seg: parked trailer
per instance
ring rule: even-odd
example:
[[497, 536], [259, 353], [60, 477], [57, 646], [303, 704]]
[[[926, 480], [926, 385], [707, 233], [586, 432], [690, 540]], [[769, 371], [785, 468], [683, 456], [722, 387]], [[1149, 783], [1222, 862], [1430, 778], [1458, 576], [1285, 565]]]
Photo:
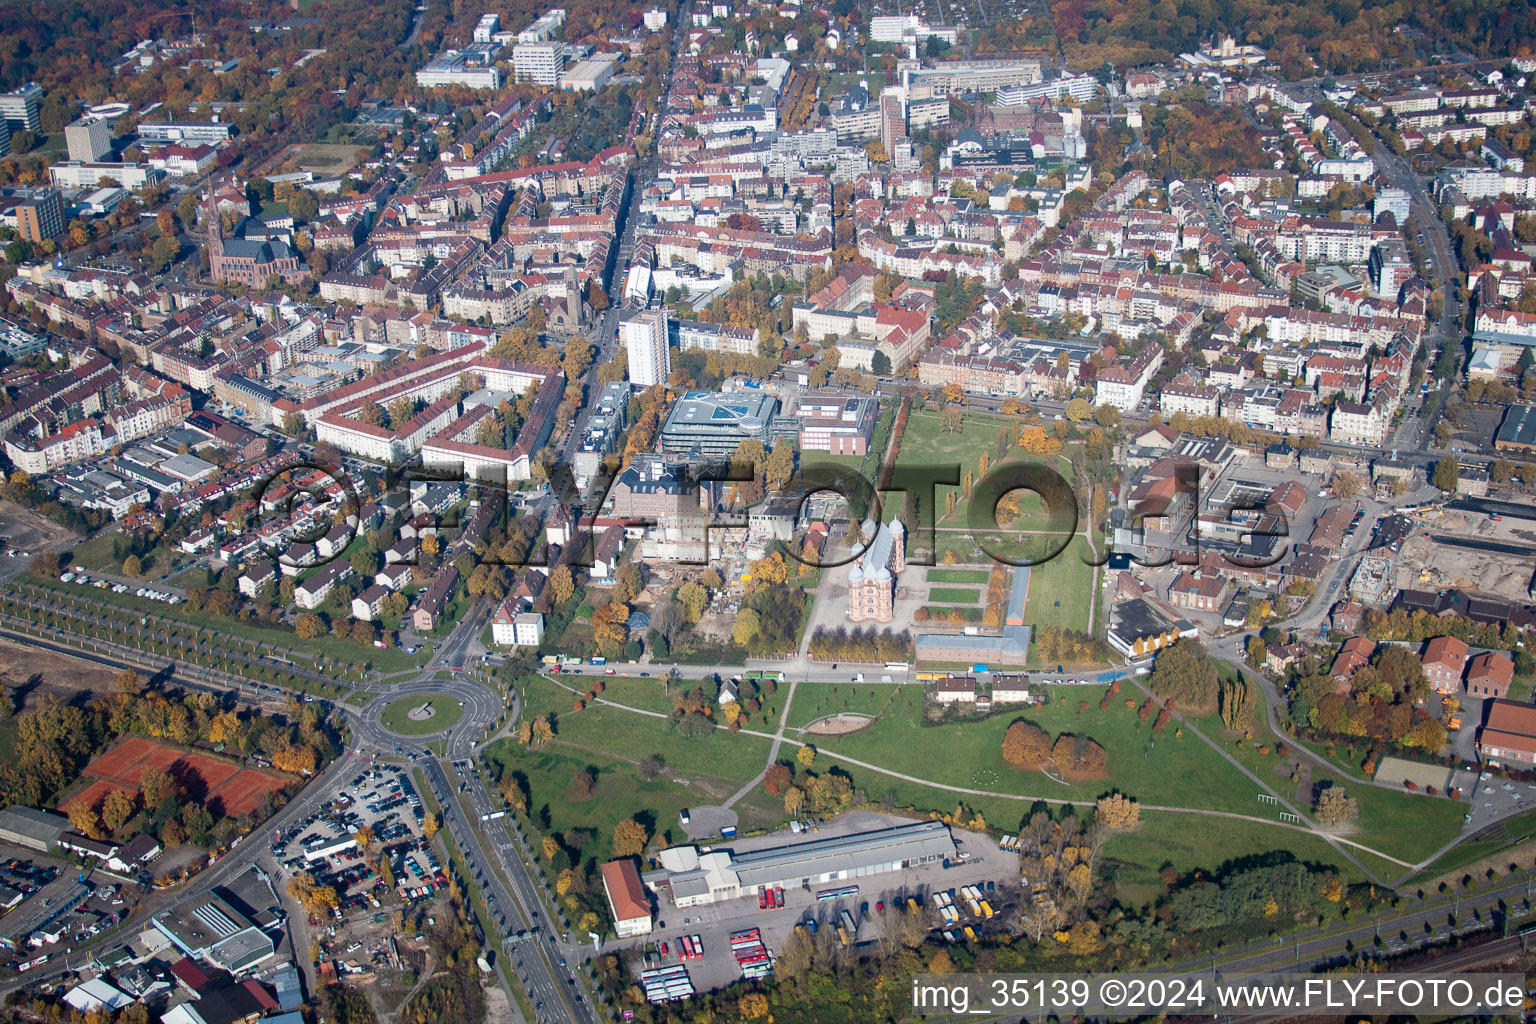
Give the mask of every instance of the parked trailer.
[[1009, 835], [1004, 835], [999, 843], [999, 849], [1006, 852], [1010, 850], [1013, 839], [1013, 836]]
[[845, 909], [840, 914], [839, 919], [844, 927], [852, 934], [856, 933], [857, 929], [857, 924], [851, 913]]
[[980, 904], [983, 918], [990, 918], [994, 916], [994, 912], [988, 901], [982, 900]]
[[844, 927], [839, 926], [837, 930], [837, 934], [840, 944], [845, 947], [849, 946], [851, 941], [850, 935]]

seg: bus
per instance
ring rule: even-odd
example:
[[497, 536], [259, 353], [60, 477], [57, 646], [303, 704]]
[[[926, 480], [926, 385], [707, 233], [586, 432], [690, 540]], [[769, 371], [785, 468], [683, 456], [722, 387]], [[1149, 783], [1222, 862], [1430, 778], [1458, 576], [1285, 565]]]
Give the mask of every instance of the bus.
[[606, 665], [606, 657], [602, 656], [595, 656], [590, 659], [590, 664], [594, 666], [602, 666]]
[[886, 672], [907, 672], [909, 669], [909, 664], [905, 662], [886, 662], [884, 668]]
[[859, 887], [855, 885], [834, 889], [824, 890], [817, 893], [817, 901], [824, 902], [835, 900], [840, 898], [856, 896], [859, 894]]

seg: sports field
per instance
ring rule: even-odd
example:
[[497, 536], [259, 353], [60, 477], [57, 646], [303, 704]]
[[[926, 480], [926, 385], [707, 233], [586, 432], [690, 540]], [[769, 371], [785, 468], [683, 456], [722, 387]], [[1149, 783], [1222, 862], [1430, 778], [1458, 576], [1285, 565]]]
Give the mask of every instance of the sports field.
[[291, 782], [285, 775], [244, 767], [231, 761], [196, 751], [186, 751], [141, 737], [131, 737], [92, 760], [82, 774], [99, 780], [65, 804], [83, 799], [95, 806], [114, 788], [137, 795], [144, 770], [152, 768], [170, 775], [188, 799], [202, 803], [212, 811], [232, 817], [258, 810], [268, 794], [282, 791]]

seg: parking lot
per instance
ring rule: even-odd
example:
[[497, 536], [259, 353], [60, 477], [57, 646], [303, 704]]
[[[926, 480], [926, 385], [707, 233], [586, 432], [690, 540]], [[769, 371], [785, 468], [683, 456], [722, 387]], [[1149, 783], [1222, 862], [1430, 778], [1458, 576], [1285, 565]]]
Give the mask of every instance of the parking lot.
[[125, 884], [105, 874], [82, 882], [77, 871], [62, 863], [35, 856], [10, 858], [0, 872], [0, 883], [22, 898], [0, 923], [0, 941], [7, 969], [18, 970], [25, 964], [44, 962], [52, 955], [80, 943], [117, 924], [128, 909], [129, 899]]
[[[730, 934], [752, 928], [760, 930], [762, 941], [776, 955], [796, 925], [809, 921], [835, 934], [839, 915], [846, 909], [858, 922], [854, 945], [876, 941], [881, 933], [881, 906], [890, 913], [913, 897], [922, 905], [936, 931], [941, 923], [930, 898], [932, 892], [991, 882], [996, 886], [988, 896], [998, 922], [1018, 898], [1018, 855], [1001, 852], [996, 841], [980, 834], [951, 829], [961, 859], [947, 869], [937, 864], [914, 867], [898, 872], [783, 890], [784, 907], [763, 910], [756, 895], [709, 905], [679, 909], [663, 901], [658, 909], [657, 926], [644, 943], [617, 940], [604, 947], [605, 951], [626, 950], [658, 953], [661, 942], [668, 944], [664, 965], [684, 963], [695, 988], [701, 992], [740, 980], [742, 971], [731, 951]], [[819, 829], [819, 834], [793, 835], [787, 830], [721, 845], [740, 852], [787, 845], [805, 839], [863, 832], [905, 822], [898, 817], [858, 811]], [[679, 961], [680, 940], [684, 936], [699, 936], [704, 952], [702, 957]], [[858, 894], [824, 902], [817, 899], [818, 892], [856, 885]], [[967, 916], [962, 922], [980, 931], [981, 924]]]
[[[333, 886], [341, 900], [341, 910], [366, 907], [378, 908], [390, 889], [374, 868], [380, 855], [388, 860], [395, 883], [394, 893], [408, 903], [430, 898], [447, 880], [421, 827], [426, 812], [405, 769], [383, 765], [359, 773], [343, 788], [336, 801], [273, 838], [271, 849], [288, 876], [307, 871], [318, 884]], [[369, 830], [367, 850], [360, 848], [357, 837], [363, 829]]]

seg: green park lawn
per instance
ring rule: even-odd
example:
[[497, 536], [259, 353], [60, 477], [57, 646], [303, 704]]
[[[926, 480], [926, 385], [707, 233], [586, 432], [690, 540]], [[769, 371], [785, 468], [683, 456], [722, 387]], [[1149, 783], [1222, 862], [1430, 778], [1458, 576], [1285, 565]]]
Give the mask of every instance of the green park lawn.
[[[436, 734], [454, 726], [462, 718], [463, 709], [461, 703], [455, 698], [441, 694], [418, 694], [391, 702], [383, 711], [381, 721], [385, 728], [398, 734], [415, 736]], [[411, 718], [410, 713], [424, 705], [430, 705], [433, 713], [429, 718], [419, 721]]]
[[[729, 781], [709, 777], [689, 779], [686, 784], [666, 773], [649, 780], [641, 779], [634, 764], [613, 756], [575, 751], [555, 745], [539, 750], [526, 748], [505, 739], [488, 748], [488, 759], [526, 778], [533, 817], [548, 830], [566, 833], [575, 828], [592, 829], [596, 838], [582, 851], [583, 858], [595, 857], [604, 862], [612, 857], [611, 837], [614, 825], [630, 816], [646, 825], [651, 835], [665, 834], [670, 844], [686, 840], [677, 816], [684, 808], [718, 801], [737, 787]], [[571, 789], [572, 778], [583, 769], [596, 769], [597, 785], [590, 799], [578, 799]]]
[[[802, 683], [797, 685], [789, 717], [789, 729], [801, 729], [813, 720], [840, 713], [855, 713], [879, 717], [888, 707], [914, 699], [913, 687], [874, 683], [840, 683], [834, 684]], [[801, 737], [814, 746], [819, 742], [820, 737]]]
[[930, 589], [928, 599], [932, 603], [955, 604], [976, 604], [980, 599], [981, 591], [977, 589], [965, 588], [947, 588], [940, 587]]
[[[664, 719], [596, 703], [577, 713], [573, 707], [578, 695], [537, 675], [524, 681], [519, 691], [525, 694], [524, 713], [531, 715], [554, 713], [557, 717], [555, 746], [578, 756], [603, 755], [635, 763], [653, 754], [661, 754], [667, 765], [684, 775], [705, 774], [742, 783], [765, 768], [770, 740], [719, 729], [707, 735], [692, 737], [680, 735], [670, 718], [671, 704], [667, 698]], [[600, 697], [622, 703], [619, 686]], [[565, 682], [574, 687], [587, 677], [573, 677]], [[641, 691], [638, 686], [628, 690], [631, 697]], [[772, 703], [781, 704], [782, 688]], [[637, 680], [638, 684], [653, 683], [657, 680]], [[660, 705], [646, 710], [663, 711]]]
[[[1369, 784], [1356, 774], [1334, 773], [1314, 767], [1308, 778], [1307, 792], [1300, 792], [1290, 773], [1298, 758], [1293, 754], [1281, 759], [1274, 735], [1255, 728], [1255, 739], [1239, 743], [1237, 737], [1223, 729], [1218, 717], [1211, 715], [1194, 720], [1197, 728], [1223, 745], [1226, 750], [1294, 805], [1310, 812], [1311, 792], [1320, 784], [1337, 784], [1359, 803], [1360, 815], [1352, 825], [1340, 831], [1338, 835], [1409, 863], [1418, 863], [1460, 833], [1467, 805], [1463, 802]], [[1248, 813], [1269, 817], [1277, 813], [1273, 807], [1260, 806], [1256, 800]], [[1407, 869], [1380, 861], [1387, 877], [1397, 878]], [[1266, 755], [1258, 752], [1259, 746], [1267, 746], [1271, 752]]]
[[1099, 568], [1085, 563], [1083, 555], [1091, 553], [1086, 540], [1078, 536], [1056, 557], [1032, 567], [1024, 617], [1025, 623], [1035, 627], [1048, 626], [1079, 632], [1094, 632], [1094, 623], [1090, 620], [1089, 611], [1094, 589], [1098, 586]]
[[989, 576], [988, 570], [930, 568], [926, 574], [926, 579], [929, 584], [979, 584], [984, 585], [988, 582]]
[[[877, 726], [845, 737], [825, 738], [818, 745], [830, 761], [840, 754], [925, 780], [960, 787], [994, 790], [1022, 797], [1091, 801], [1116, 788], [1146, 804], [1251, 812], [1254, 788], [1236, 769], [1194, 735], [1176, 736], [1172, 726], [1159, 736], [1117, 697], [1106, 711], [1097, 710], [1103, 691], [1096, 687], [1072, 688], [1064, 703], [999, 714], [979, 720], [928, 725], [923, 723], [920, 692], [912, 685], [910, 693], [893, 702]], [[1003, 735], [1013, 718], [1029, 719], [1055, 736], [1062, 733], [1087, 735], [1106, 749], [1109, 773], [1105, 779], [1074, 782], [1058, 781], [1037, 772], [1024, 773], [1005, 765], [1000, 754]], [[867, 770], [849, 765], [850, 775], [874, 792], [884, 784]], [[1078, 712], [1078, 700], [1091, 701], [1087, 711]]]

